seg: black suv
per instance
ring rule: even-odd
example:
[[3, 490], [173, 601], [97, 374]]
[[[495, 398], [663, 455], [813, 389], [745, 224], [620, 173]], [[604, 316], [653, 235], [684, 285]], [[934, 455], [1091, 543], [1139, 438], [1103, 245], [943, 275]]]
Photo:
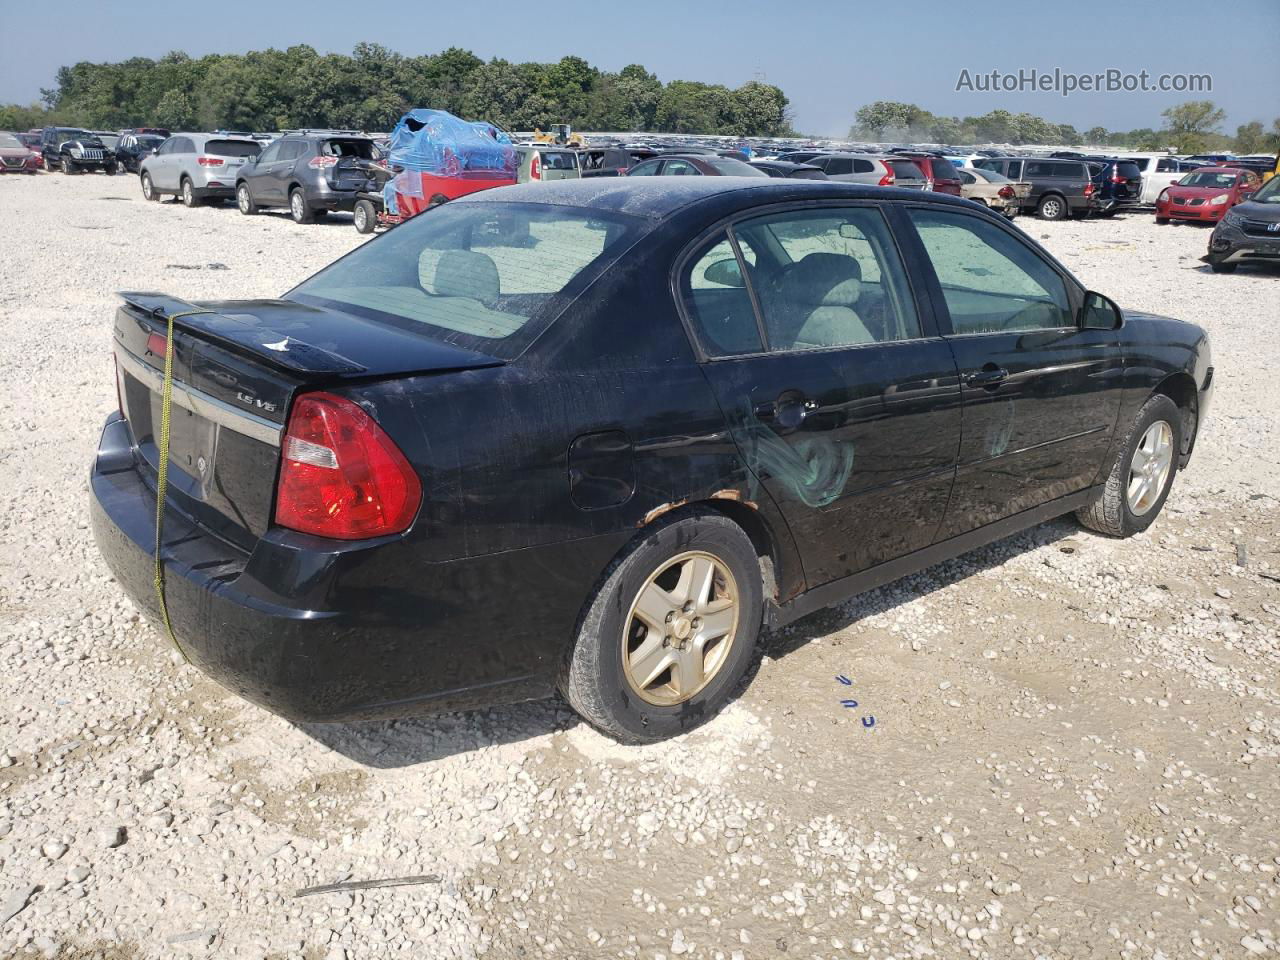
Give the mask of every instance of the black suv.
[[250, 215], [265, 207], [286, 207], [297, 223], [310, 223], [331, 211], [352, 211], [358, 194], [366, 184], [368, 167], [376, 162], [377, 152], [372, 139], [355, 133], [306, 131], [285, 134], [264, 149], [254, 162], [245, 164], [236, 178], [236, 200], [241, 213]]
[[[1141, 201], [1143, 184], [1140, 165], [1136, 162], [1112, 156], [1095, 156], [1075, 154], [1070, 158], [1084, 161], [1089, 166], [1094, 186], [1092, 198], [1094, 202], [1093, 212], [1104, 217], [1112, 216], [1118, 212], [1136, 209]], [[1065, 157], [1067, 154], [1055, 154], [1054, 157]]]
[[129, 173], [137, 173], [142, 159], [157, 149], [167, 138], [154, 134], [131, 133], [127, 132], [121, 135], [115, 149], [115, 155], [119, 166]]
[[973, 167], [1001, 173], [1012, 181], [1029, 183], [1032, 189], [1022, 203], [1022, 212], [1035, 212], [1041, 219], [1058, 220], [1071, 216], [1086, 216], [1095, 209], [1094, 195], [1096, 188], [1091, 171], [1085, 161], [1037, 157], [995, 157], [974, 160]]
[[97, 135], [83, 129], [51, 126], [43, 129], [41, 136], [41, 150], [47, 170], [60, 169], [65, 173], [72, 174], [85, 170], [100, 170], [108, 174], [115, 174], [118, 162], [113, 151], [108, 150]]

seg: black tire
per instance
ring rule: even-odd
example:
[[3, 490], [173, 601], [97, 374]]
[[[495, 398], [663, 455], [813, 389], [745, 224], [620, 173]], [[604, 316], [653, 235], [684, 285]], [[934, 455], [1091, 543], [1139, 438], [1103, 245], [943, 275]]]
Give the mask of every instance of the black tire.
[[77, 174], [78, 170], [76, 163], [72, 160], [68, 158], [62, 158], [61, 163], [61, 168], [63, 173], [69, 175]]
[[152, 201], [158, 201], [160, 198], [160, 194], [155, 188], [151, 177], [149, 173], [145, 171], [140, 174], [140, 186], [145, 200]]
[[[714, 512], [679, 511], [658, 522], [640, 536], [610, 565], [581, 621], [575, 643], [561, 673], [560, 690], [583, 719], [622, 742], [653, 742], [689, 731], [713, 717], [729, 700], [754, 658], [761, 625], [763, 598], [761, 569], [755, 548], [740, 526]], [[672, 705], [657, 705], [641, 698], [628, 680], [623, 667], [624, 630], [631, 605], [650, 577], [672, 559], [691, 550], [711, 555], [729, 571], [737, 585], [738, 615], [729, 650], [704, 686], [687, 699]]]
[[[1127, 537], [1146, 530], [1160, 513], [1177, 474], [1183, 443], [1183, 413], [1170, 398], [1162, 394], [1155, 394], [1144, 404], [1114, 458], [1101, 495], [1092, 503], [1076, 511], [1077, 519], [1089, 529], [1115, 537]], [[1167, 477], [1150, 507], [1140, 514], [1135, 514], [1129, 505], [1127, 492], [1134, 455], [1147, 431], [1160, 420], [1169, 425], [1172, 436], [1173, 456]]]
[[427, 208], [430, 209], [445, 204], [450, 199], [442, 194], [436, 194], [431, 197]]
[[1238, 267], [1238, 263], [1211, 263], [1210, 266], [1213, 273], [1226, 274], [1234, 273]]
[[115, 164], [111, 164], [104, 167], [104, 173], [110, 176], [115, 176], [117, 172], [117, 167]]
[[189, 177], [183, 176], [180, 182], [180, 196], [184, 205], [191, 209], [202, 205], [203, 200], [195, 194], [193, 184]]
[[241, 214], [246, 215], [253, 215], [257, 214], [259, 209], [257, 205], [253, 200], [251, 193], [246, 183], [242, 182], [236, 187], [236, 198], [237, 206]]
[[1037, 216], [1041, 219], [1055, 221], [1065, 219], [1069, 214], [1069, 208], [1064, 198], [1054, 193], [1041, 198], [1037, 206]]
[[315, 214], [309, 207], [306, 201], [305, 195], [300, 188], [295, 187], [289, 194], [289, 208], [292, 219], [299, 224], [310, 224], [315, 222]]
[[1160, 217], [1158, 216], [1154, 218], [1157, 225], [1166, 225], [1170, 222], [1170, 218], [1166, 217]]
[[356, 202], [353, 211], [353, 222], [358, 233], [365, 234], [373, 233], [377, 224], [377, 215], [375, 206], [370, 200], [361, 199]]

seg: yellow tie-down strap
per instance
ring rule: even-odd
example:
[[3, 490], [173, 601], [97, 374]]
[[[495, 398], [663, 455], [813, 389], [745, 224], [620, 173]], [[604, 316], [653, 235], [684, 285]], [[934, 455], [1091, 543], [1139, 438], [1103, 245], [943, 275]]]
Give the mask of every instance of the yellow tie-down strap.
[[186, 662], [191, 662], [176, 635], [170, 621], [165, 595], [165, 575], [162, 554], [162, 536], [168, 478], [174, 327], [175, 319], [212, 312], [207, 310], [195, 310], [167, 316], [166, 345], [163, 372], [160, 430], [158, 440], [158, 469], [156, 493], [155, 554], [154, 582], [161, 619], [168, 637]]

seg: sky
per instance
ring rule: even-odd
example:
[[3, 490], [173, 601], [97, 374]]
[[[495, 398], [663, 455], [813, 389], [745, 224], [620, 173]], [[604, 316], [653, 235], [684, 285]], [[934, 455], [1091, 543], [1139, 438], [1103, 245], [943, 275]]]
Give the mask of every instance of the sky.
[[[790, 98], [796, 129], [811, 135], [844, 136], [860, 106], [879, 99], [909, 102], [943, 115], [978, 115], [997, 108], [1031, 113], [1084, 130], [1099, 125], [1115, 130], [1160, 126], [1162, 109], [1188, 99], [1212, 99], [1227, 112], [1223, 133], [1254, 119], [1269, 125], [1280, 112], [1280, 0], [1223, 5], [1202, 0], [1069, 4], [1036, 2], [964, 4], [943, 0], [808, 3], [740, 1], [730, 3], [550, 0], [372, 3], [350, 0], [220, 0], [204, 3], [146, 0], [68, 5], [26, 0], [0, 0], [0, 102], [32, 102], [64, 63], [115, 61], [181, 49], [194, 57], [308, 43], [321, 52], [348, 53], [358, 41], [374, 42], [410, 56], [461, 46], [486, 59], [551, 61], [572, 53], [607, 71], [638, 61], [660, 77], [738, 86], [755, 78], [779, 85]], [[1112, 69], [1127, 73], [1211, 75], [1210, 93], [1142, 92], [983, 92], [955, 89], [962, 74], [1031, 71], [1091, 74]]]

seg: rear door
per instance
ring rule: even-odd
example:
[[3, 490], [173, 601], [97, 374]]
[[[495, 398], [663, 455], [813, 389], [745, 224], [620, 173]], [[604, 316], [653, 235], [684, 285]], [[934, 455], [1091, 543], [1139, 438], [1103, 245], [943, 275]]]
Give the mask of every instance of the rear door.
[[214, 161], [222, 161], [216, 165], [215, 178], [229, 185], [233, 184], [244, 166], [258, 156], [261, 151], [260, 145], [255, 142], [243, 140], [219, 139], [211, 139], [205, 142], [203, 154]]
[[282, 139], [279, 143], [279, 149], [275, 158], [265, 172], [263, 181], [266, 186], [266, 195], [269, 203], [282, 206], [288, 202], [289, 187], [293, 176], [294, 166], [302, 151], [304, 145], [301, 141], [294, 139]]
[[1117, 421], [1123, 372], [1119, 331], [1082, 329], [1075, 323], [1083, 293], [1018, 231], [979, 213], [912, 205], [907, 211], [934, 272], [928, 281], [939, 308], [939, 321], [954, 354], [963, 390], [963, 434], [955, 487], [941, 537], [951, 537], [1089, 487], [1098, 479]]
[[959, 441], [959, 386], [950, 349], [935, 332], [927, 310], [914, 299], [909, 276], [881, 207], [870, 202], [782, 208], [741, 220], [707, 238], [685, 260], [678, 277], [687, 314], [706, 362], [703, 366], [727, 421], [732, 437], [759, 487], [754, 496], [770, 496], [786, 519], [801, 550], [807, 584], [811, 589], [929, 545], [938, 530], [950, 492]]

